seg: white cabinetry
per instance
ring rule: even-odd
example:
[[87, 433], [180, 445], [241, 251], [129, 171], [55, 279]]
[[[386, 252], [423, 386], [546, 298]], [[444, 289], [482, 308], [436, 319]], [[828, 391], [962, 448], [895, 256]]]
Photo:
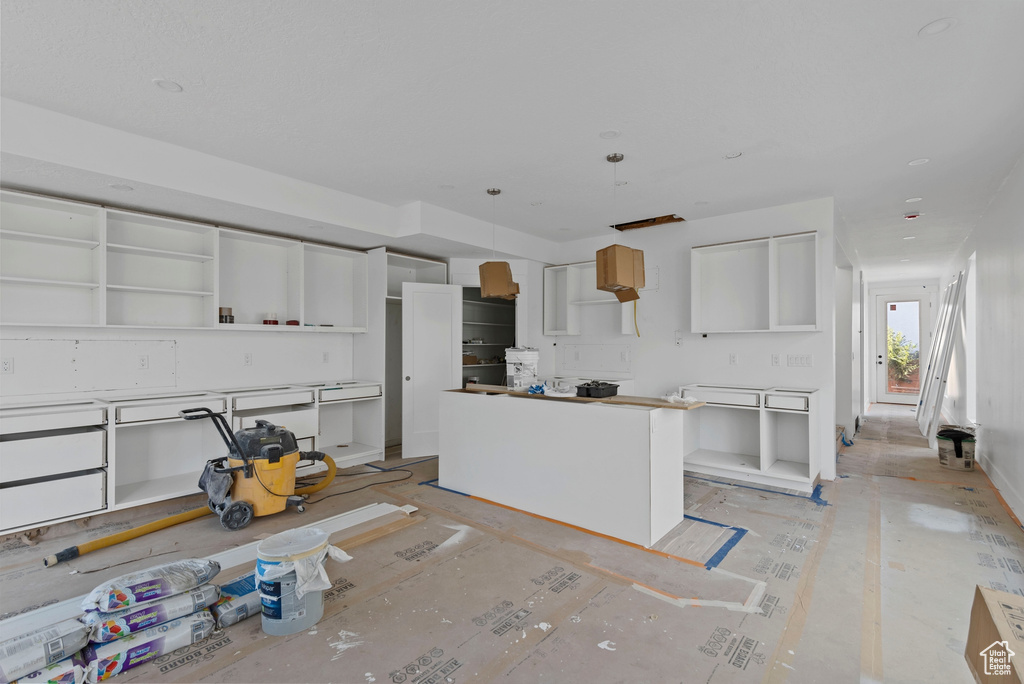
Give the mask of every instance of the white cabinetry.
[[817, 263], [817, 233], [809, 232], [790, 235], [748, 240], [691, 248], [691, 331], [697, 333], [794, 331], [818, 330]]
[[[462, 287], [463, 316], [462, 348], [463, 358], [463, 373], [462, 386], [466, 385], [470, 378], [476, 378], [473, 382], [481, 384], [504, 385], [506, 380], [505, 350], [516, 346], [516, 300], [484, 299], [480, 296], [480, 287]], [[465, 363], [467, 356], [476, 357], [477, 363]]]
[[307, 385], [315, 391], [319, 410], [319, 433], [315, 441], [316, 449], [330, 456], [340, 469], [382, 459], [384, 454], [383, 434], [384, 409], [381, 384], [377, 382], [359, 381], [342, 381]]
[[92, 326], [104, 324], [103, 284], [104, 280], [104, 210], [100, 207], [3, 191], [0, 195], [0, 319], [3, 324]]
[[621, 334], [633, 334], [633, 305], [620, 304], [613, 293], [597, 289], [596, 261], [578, 263], [546, 267], [544, 271], [544, 335], [581, 335], [581, 318], [584, 308], [594, 305], [618, 305], [622, 312]]
[[107, 408], [98, 401], [10, 406], [0, 410], [0, 529], [6, 530], [46, 522], [53, 522], [101, 510], [106, 507], [106, 438]]
[[213, 327], [216, 320], [215, 294], [217, 245], [217, 230], [211, 226], [190, 223], [139, 214], [108, 210], [106, 256], [107, 261], [106, 308], [108, 325], [180, 327]]
[[[0, 201], [0, 324], [25, 325], [247, 329], [316, 332], [367, 332], [367, 310], [368, 256], [362, 252], [178, 220], [3, 190]], [[219, 324], [218, 308], [231, 308], [235, 324]], [[262, 325], [269, 314], [277, 314], [278, 325]], [[300, 325], [285, 325], [290, 319]]]
[[400, 300], [402, 295], [402, 284], [406, 282], [446, 284], [447, 280], [447, 264], [441, 262], [399, 254], [387, 253], [387, 299], [392, 300]]
[[818, 391], [810, 389], [773, 388], [769, 389], [696, 384], [680, 388], [682, 395], [704, 401], [706, 405], [688, 413], [684, 446], [684, 460], [686, 470], [811, 492], [819, 473], [819, 451], [815, 444], [818, 415]]

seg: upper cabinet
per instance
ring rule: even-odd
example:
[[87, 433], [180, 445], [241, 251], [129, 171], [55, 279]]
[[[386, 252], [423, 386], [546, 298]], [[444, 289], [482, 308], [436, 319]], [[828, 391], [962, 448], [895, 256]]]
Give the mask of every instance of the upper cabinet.
[[[317, 332], [366, 332], [367, 324], [368, 255], [362, 252], [162, 217], [6, 191], [0, 197], [2, 228], [0, 232], [0, 323], [7, 325], [105, 326], [177, 328], [222, 328]], [[234, 323], [220, 323], [220, 309], [229, 309]], [[278, 325], [264, 325], [274, 319]]]
[[387, 253], [387, 299], [392, 300], [400, 300], [402, 295], [402, 286], [405, 282], [447, 284], [447, 263], [393, 253]]
[[691, 333], [803, 331], [819, 331], [817, 283], [817, 234], [813, 232], [802, 233], [696, 247], [691, 248]]
[[544, 271], [544, 335], [580, 335], [580, 307], [598, 304], [619, 304], [618, 300], [613, 293], [597, 289], [596, 261], [578, 263], [546, 267]]
[[103, 325], [105, 316], [102, 286], [104, 279], [104, 210], [97, 206], [54, 200], [4, 191], [0, 195], [0, 322], [7, 324], [46, 325], [57, 324], [82, 326]]
[[107, 210], [107, 265], [106, 300], [108, 325], [143, 326], [210, 327], [216, 320], [215, 296], [217, 244], [217, 229], [210, 226], [112, 210]]

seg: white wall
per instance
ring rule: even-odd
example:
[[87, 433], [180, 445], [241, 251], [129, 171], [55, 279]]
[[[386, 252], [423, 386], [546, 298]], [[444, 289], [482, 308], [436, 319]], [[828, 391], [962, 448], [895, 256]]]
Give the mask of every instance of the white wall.
[[[530, 345], [540, 347], [542, 362], [554, 356], [555, 371], [577, 376], [582, 373], [564, 371], [565, 361], [562, 350], [569, 345], [613, 346], [626, 350], [629, 368], [624, 372], [635, 379], [635, 394], [658, 397], [689, 383], [713, 383], [764, 387], [781, 386], [820, 389], [822, 416], [819, 426], [819, 440], [823, 461], [822, 478], [835, 478], [834, 450], [835, 344], [832, 310], [835, 298], [834, 287], [833, 199], [829, 198], [608, 235], [604, 238], [576, 241], [563, 246], [560, 263], [592, 261], [597, 250], [616, 242], [644, 251], [645, 270], [658, 269], [657, 290], [643, 292], [637, 306], [640, 337], [622, 334], [618, 304], [583, 306], [580, 336], [534, 338]], [[706, 338], [690, 333], [690, 247], [707, 244], [807, 231], [819, 231], [819, 332], [709, 334]], [[784, 360], [790, 354], [812, 354], [813, 367], [772, 367], [771, 356], [775, 352]], [[737, 354], [737, 365], [729, 365], [729, 353]]]
[[[1024, 357], [1024, 237], [1024, 157], [1011, 172], [974, 231], [958, 252], [943, 280], [949, 280], [958, 270], [966, 270], [971, 253], [976, 253], [977, 299], [977, 410], [978, 436], [976, 458], [1018, 516], [1024, 518]], [[963, 356], [963, 344], [955, 347], [955, 386], [943, 407], [955, 422], [966, 422], [967, 361]]]
[[853, 333], [852, 325], [853, 293], [853, 269], [836, 266], [835, 271], [835, 307], [834, 311], [835, 327], [836, 391], [835, 395], [836, 425], [842, 427], [847, 438], [852, 438], [855, 430], [854, 376]]

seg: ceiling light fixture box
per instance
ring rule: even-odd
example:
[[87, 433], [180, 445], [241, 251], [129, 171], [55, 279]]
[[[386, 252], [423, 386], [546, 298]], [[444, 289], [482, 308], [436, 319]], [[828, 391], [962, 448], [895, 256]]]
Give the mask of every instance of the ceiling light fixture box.
[[485, 262], [479, 266], [480, 285], [482, 298], [499, 298], [508, 300], [515, 299], [519, 292], [519, 285], [513, 281], [511, 269], [508, 262]]
[[620, 245], [612, 245], [596, 252], [596, 282], [597, 289], [614, 293], [619, 302], [623, 303], [639, 299], [639, 290], [645, 286], [645, 277], [643, 251]]

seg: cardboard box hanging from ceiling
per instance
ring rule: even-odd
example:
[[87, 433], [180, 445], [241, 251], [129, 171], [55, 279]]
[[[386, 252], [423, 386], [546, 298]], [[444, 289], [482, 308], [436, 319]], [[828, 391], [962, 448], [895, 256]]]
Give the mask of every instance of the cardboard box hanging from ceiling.
[[597, 289], [614, 293], [620, 302], [627, 302], [639, 299], [639, 290], [645, 286], [645, 277], [643, 251], [634, 249], [620, 245], [612, 245], [597, 252], [596, 261], [597, 283]]
[[481, 298], [498, 298], [510, 300], [515, 299], [519, 292], [519, 285], [512, 280], [512, 272], [508, 262], [485, 262], [479, 266]]

